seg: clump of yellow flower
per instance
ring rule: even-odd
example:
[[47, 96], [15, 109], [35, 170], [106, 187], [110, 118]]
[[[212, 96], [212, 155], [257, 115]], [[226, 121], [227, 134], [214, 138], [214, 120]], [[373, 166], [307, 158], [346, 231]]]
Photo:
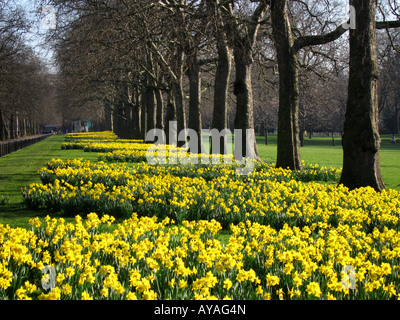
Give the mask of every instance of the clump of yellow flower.
[[[399, 288], [400, 232], [387, 227], [364, 232], [360, 223], [340, 225], [336, 227], [321, 222], [302, 227], [291, 227], [286, 224], [279, 230], [266, 225], [246, 221], [230, 227], [231, 233], [227, 239], [220, 238], [221, 224], [215, 220], [185, 221], [179, 225], [167, 218], [159, 220], [155, 217], [140, 217], [136, 214], [116, 225], [109, 217], [101, 218], [92, 212], [84, 218], [77, 216], [75, 225], [68, 227], [63, 218], [31, 219], [32, 231], [0, 225], [0, 298], [5, 299], [223, 299], [228, 297], [234, 299], [387, 299], [397, 298]], [[52, 265], [56, 273], [55, 287], [45, 291], [42, 285], [42, 271], [45, 265]], [[347, 283], [355, 283], [354, 288]]]
[[123, 163], [118, 164], [94, 163], [77, 159], [64, 161], [56, 158], [50, 162], [40, 172], [43, 184], [32, 184], [23, 190], [23, 195], [27, 204], [33, 208], [46, 208], [56, 211], [61, 210], [67, 215], [73, 215], [79, 212], [86, 213], [95, 212], [121, 218], [129, 217], [132, 212], [138, 212], [142, 215], [157, 216], [161, 218], [168, 216], [180, 223], [184, 220], [217, 219], [226, 229], [230, 224], [248, 220], [280, 228], [285, 223], [301, 226], [317, 222], [335, 225], [342, 223], [360, 223], [365, 221], [365, 225], [397, 225], [399, 221], [399, 192], [391, 189], [378, 193], [371, 188], [362, 188], [351, 191], [341, 185], [336, 186], [312, 182], [305, 183], [296, 179], [296, 173], [264, 164], [257, 165], [254, 171], [245, 176], [237, 175], [235, 165], [209, 165], [205, 166], [187, 165], [165, 166], [142, 163], [133, 167]]
[[[400, 232], [398, 228], [400, 213], [400, 193], [390, 189], [377, 193], [370, 187], [351, 191], [344, 187], [318, 183], [312, 180], [330, 180], [339, 170], [303, 164], [306, 169], [303, 173], [276, 168], [272, 165], [256, 163], [255, 169], [248, 175], [236, 175], [237, 166], [223, 163], [219, 165], [154, 165], [143, 162], [133, 166], [126, 163], [111, 163], [53, 159], [40, 172], [42, 184], [33, 184], [23, 190], [24, 199], [31, 207], [51, 209], [75, 216], [75, 223], [67, 223], [61, 218], [30, 219], [31, 230], [0, 225], [0, 299], [304, 299], [395, 299], [400, 289]], [[113, 155], [126, 155], [145, 151], [146, 145], [143, 141], [123, 141], [110, 132], [69, 135], [65, 148], [74, 147], [100, 152], [108, 148]], [[47, 290], [42, 286], [43, 270], [50, 265], [56, 274], [53, 288]], [[136, 162], [143, 154], [137, 153]]]

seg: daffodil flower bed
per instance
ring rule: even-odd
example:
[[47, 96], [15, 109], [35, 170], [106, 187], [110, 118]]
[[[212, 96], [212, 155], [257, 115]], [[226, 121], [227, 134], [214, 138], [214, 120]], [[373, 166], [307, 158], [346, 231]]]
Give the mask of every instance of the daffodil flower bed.
[[73, 133], [66, 134], [65, 142], [61, 144], [61, 149], [81, 149], [87, 152], [109, 152], [114, 150], [127, 149], [133, 149], [146, 150], [151, 144], [144, 144], [144, 140], [132, 139], [119, 139], [117, 135], [110, 131], [103, 131], [101, 132], [95, 132]]
[[67, 133], [65, 139], [70, 142], [90, 140], [101, 141], [114, 141], [119, 138], [118, 137], [114, 132], [110, 131], [102, 131], [98, 132], [92, 132], [72, 133]]
[[[230, 226], [231, 234], [225, 242], [219, 241], [218, 234], [222, 227], [216, 220], [184, 221], [179, 226], [167, 218], [161, 221], [155, 217], [139, 217], [135, 215], [115, 225], [113, 216], [90, 213], [85, 221], [79, 216], [75, 216], [76, 223], [67, 223], [61, 218], [31, 219], [32, 230], [23, 229], [0, 225], [0, 299], [164, 299], [235, 299], [397, 299], [400, 283], [399, 275], [400, 235], [397, 230], [385, 227], [381, 230], [375, 228], [370, 232], [364, 232], [361, 221], [334, 227], [321, 221], [302, 228], [285, 225], [279, 230], [249, 221]], [[45, 267], [53, 269], [54, 284], [50, 287], [44, 285], [51, 283]]]
[[[61, 218], [30, 219], [31, 230], [0, 225], [0, 299], [177, 299], [244, 299], [358, 299], [363, 300], [398, 299], [400, 287], [400, 236], [399, 232], [400, 192], [390, 189], [378, 193], [369, 187], [351, 191], [340, 185], [332, 184], [341, 171], [303, 163], [305, 171], [299, 172], [275, 168], [273, 164], [257, 163], [249, 175], [237, 175], [237, 164], [155, 165], [144, 162], [129, 164], [122, 162], [112, 163], [54, 159], [38, 172], [43, 183], [29, 185], [21, 191], [29, 207], [58, 211], [75, 218], [75, 223], [67, 223]], [[117, 138], [110, 133], [70, 135], [71, 142], [84, 144], [105, 143], [112, 147], [113, 153], [138, 151], [143, 143], [129, 150], [134, 142], [127, 142], [122, 150], [114, 149]], [[82, 137], [79, 143], [75, 137]]]
[[[142, 163], [134, 167], [129, 167], [125, 164], [107, 164], [103, 162], [92, 163], [88, 161], [76, 160], [63, 161], [58, 159], [50, 162], [39, 172], [43, 183], [32, 184], [22, 190], [25, 201], [30, 208], [46, 208], [53, 211], [62, 211], [69, 216], [79, 213], [86, 214], [90, 212], [112, 215], [119, 218], [129, 217], [132, 212], [137, 212], [141, 215], [156, 216], [162, 218], [169, 217], [179, 223], [184, 220], [216, 219], [226, 228], [232, 223], [249, 220], [281, 228], [285, 222], [294, 225], [304, 225], [314, 221], [327, 222], [336, 215], [336, 208], [347, 208], [351, 193], [344, 188], [314, 183], [305, 184], [294, 179], [312, 179], [313, 174], [333, 176], [337, 173], [336, 169], [322, 169], [316, 171], [314, 166], [308, 172], [294, 173], [289, 170], [278, 169], [271, 165], [258, 164], [250, 175], [236, 175], [236, 165], [187, 165], [165, 166]], [[331, 202], [332, 208], [327, 206]]]
[[152, 144], [146, 144], [142, 141], [136, 140], [121, 140], [123, 139], [105, 141], [101, 140], [94, 140], [90, 139], [88, 140], [79, 140], [70, 142], [66, 142], [61, 145], [61, 149], [81, 149], [87, 152], [97, 152], [101, 153], [108, 152], [116, 150], [129, 150], [146, 151]]

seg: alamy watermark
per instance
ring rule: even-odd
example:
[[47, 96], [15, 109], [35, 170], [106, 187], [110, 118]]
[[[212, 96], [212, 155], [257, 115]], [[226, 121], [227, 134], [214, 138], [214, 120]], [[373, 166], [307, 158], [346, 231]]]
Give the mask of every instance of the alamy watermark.
[[343, 9], [345, 16], [346, 14], [346, 18], [342, 23], [342, 27], [347, 30], [350, 29], [356, 29], [356, 10], [354, 6], [350, 5]]
[[[146, 156], [147, 162], [151, 164], [188, 164], [211, 164], [219, 164], [222, 162], [225, 164], [234, 164], [239, 166], [236, 170], [236, 174], [241, 175], [248, 175], [253, 171], [255, 158], [255, 136], [254, 129], [246, 129], [245, 131], [238, 129], [234, 129], [234, 157], [232, 157], [233, 141], [232, 135], [230, 131], [225, 129], [220, 131], [216, 129], [203, 129], [202, 133], [211, 138], [211, 147], [209, 143], [210, 139], [206, 139], [204, 146], [204, 150], [199, 150], [199, 139], [203, 139], [192, 129], [186, 129], [177, 133], [177, 121], [170, 121], [168, 132], [168, 145], [165, 144], [167, 136], [164, 130], [155, 128], [149, 131], [146, 136], [146, 141], [156, 141], [147, 149]], [[178, 141], [186, 143], [181, 148], [176, 148]], [[224, 146], [224, 151], [221, 155], [216, 151], [221, 149], [223, 144]], [[247, 148], [243, 154], [243, 145]], [[209, 152], [211, 148], [212, 156]], [[220, 142], [224, 140], [224, 144]], [[241, 156], [245, 154], [245, 157]]]
[[356, 271], [354, 267], [349, 265], [346, 265], [342, 270], [343, 277], [342, 278], [342, 286], [344, 290], [353, 289], [351, 290], [356, 290]]
[[44, 266], [42, 270], [41, 269], [43, 276], [41, 282], [42, 288], [45, 290], [53, 290], [56, 286], [56, 272], [54, 267], [50, 265], [45, 265], [47, 266]]

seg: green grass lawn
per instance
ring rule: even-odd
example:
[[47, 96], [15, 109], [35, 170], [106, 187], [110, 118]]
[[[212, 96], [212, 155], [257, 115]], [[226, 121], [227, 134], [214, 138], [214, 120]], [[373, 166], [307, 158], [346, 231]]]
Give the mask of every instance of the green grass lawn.
[[61, 144], [64, 140], [64, 135], [58, 135], [47, 138], [43, 141], [0, 158], [0, 201], [5, 198], [7, 203], [4, 205], [0, 205], [0, 223], [4, 224], [8, 224], [13, 227], [29, 227], [28, 220], [33, 217], [47, 215], [42, 211], [34, 211], [27, 209], [23, 201], [21, 191], [21, 187], [26, 186], [32, 183], [41, 183], [39, 176], [38, 170], [43, 167], [45, 163], [53, 158], [60, 158], [64, 160], [78, 158], [83, 158], [94, 161], [97, 161], [97, 153], [89, 153], [78, 150], [61, 150]]
[[[307, 136], [304, 141], [304, 145], [300, 150], [301, 158], [306, 162], [323, 166], [342, 168], [343, 154], [340, 137], [335, 137], [335, 144], [333, 147], [331, 137], [312, 137], [310, 140]], [[387, 188], [390, 188], [400, 190], [400, 144], [395, 145], [391, 144], [391, 135], [383, 135], [380, 153], [381, 170], [384, 182]], [[269, 144], [265, 145], [265, 137], [257, 137], [259, 151], [260, 157], [267, 161], [275, 162], [277, 150], [276, 135], [269, 136]]]
[[[40, 182], [38, 170], [44, 166], [46, 162], [54, 158], [59, 158], [64, 160], [69, 159], [81, 158], [93, 161], [97, 161], [97, 152], [85, 152], [81, 150], [61, 150], [61, 144], [66, 136], [61, 135], [50, 137], [43, 141], [31, 146], [0, 158], [0, 224], [8, 224], [12, 227], [29, 227], [28, 219], [38, 216], [44, 216], [48, 213], [41, 211], [33, 211], [26, 208], [20, 191], [21, 187]], [[340, 138], [335, 137], [335, 146], [332, 146], [332, 142], [330, 137], [314, 137], [311, 139], [305, 138], [304, 147], [301, 148], [301, 156], [304, 161], [323, 166], [332, 166], [340, 169], [342, 165], [342, 151]], [[391, 144], [389, 136], [382, 136], [382, 147], [380, 152], [382, 173], [384, 181], [387, 187], [400, 190], [400, 144], [395, 145]], [[265, 146], [264, 137], [257, 137], [260, 156], [265, 160], [269, 162], [275, 162], [276, 158], [276, 136], [273, 135], [269, 137], [269, 144]], [[8, 199], [7, 204], [1, 204], [2, 199]], [[65, 220], [73, 221], [72, 217]]]

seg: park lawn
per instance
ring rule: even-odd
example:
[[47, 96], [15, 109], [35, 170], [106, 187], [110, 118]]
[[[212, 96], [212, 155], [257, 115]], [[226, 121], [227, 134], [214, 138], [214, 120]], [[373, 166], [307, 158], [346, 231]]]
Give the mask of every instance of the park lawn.
[[[343, 154], [340, 137], [335, 137], [335, 144], [333, 147], [331, 137], [319, 137], [315, 136], [310, 139], [307, 136], [304, 141], [304, 146], [300, 148], [301, 159], [306, 162], [323, 166], [339, 168], [342, 168]], [[382, 175], [386, 187], [393, 189], [400, 190], [400, 144], [393, 145], [391, 142], [391, 135], [382, 135], [382, 142], [380, 152], [380, 159]], [[275, 162], [277, 149], [276, 135], [271, 135], [269, 138], [269, 145], [264, 145], [265, 137], [257, 137], [257, 141], [260, 155], [262, 159], [271, 162]]]
[[26, 186], [32, 183], [41, 183], [39, 176], [38, 170], [43, 167], [45, 163], [53, 158], [67, 159], [82, 158], [93, 161], [97, 161], [97, 154], [84, 152], [81, 150], [61, 150], [61, 143], [65, 141], [65, 135], [55, 135], [44, 140], [38, 143], [0, 158], [0, 200], [6, 198], [6, 204], [0, 206], [0, 224], [7, 224], [13, 227], [29, 227], [28, 220], [37, 216], [43, 216], [48, 213], [41, 211], [35, 211], [27, 209], [22, 197], [21, 191], [21, 187]]
[[[304, 146], [300, 148], [301, 159], [307, 163], [318, 164], [321, 166], [340, 168], [342, 167], [342, 159], [343, 153], [340, 139], [335, 136], [335, 144], [333, 147], [331, 137], [312, 137], [312, 140], [307, 137], [304, 140]], [[277, 153], [277, 135], [270, 135], [268, 139], [268, 145], [265, 145], [265, 137], [257, 137], [257, 142], [261, 158], [269, 162], [275, 162]]]
[[[19, 227], [30, 228], [28, 220], [37, 216], [42, 217], [48, 214], [47, 212], [30, 210], [26, 208], [20, 189], [32, 183], [41, 182], [37, 171], [53, 158], [59, 158], [63, 160], [80, 158], [92, 161], [97, 161], [97, 152], [85, 152], [81, 150], [61, 150], [61, 143], [65, 140], [65, 135], [55, 135], [39, 143], [0, 158], [0, 203], [3, 198], [7, 199], [6, 204], [0, 204], [0, 224], [7, 224], [13, 227]], [[330, 137], [313, 137], [312, 139], [306, 138], [301, 151], [302, 161], [323, 166], [341, 168], [342, 162], [342, 151], [340, 138], [335, 137], [335, 146], [332, 146], [332, 141]], [[391, 145], [389, 136], [383, 136], [382, 147], [380, 154], [383, 179], [388, 188], [400, 190], [400, 145]], [[276, 162], [276, 135], [270, 135], [269, 144], [265, 146], [264, 137], [257, 137], [259, 152], [262, 159], [268, 162]], [[73, 221], [73, 218], [65, 218], [69, 220]]]

